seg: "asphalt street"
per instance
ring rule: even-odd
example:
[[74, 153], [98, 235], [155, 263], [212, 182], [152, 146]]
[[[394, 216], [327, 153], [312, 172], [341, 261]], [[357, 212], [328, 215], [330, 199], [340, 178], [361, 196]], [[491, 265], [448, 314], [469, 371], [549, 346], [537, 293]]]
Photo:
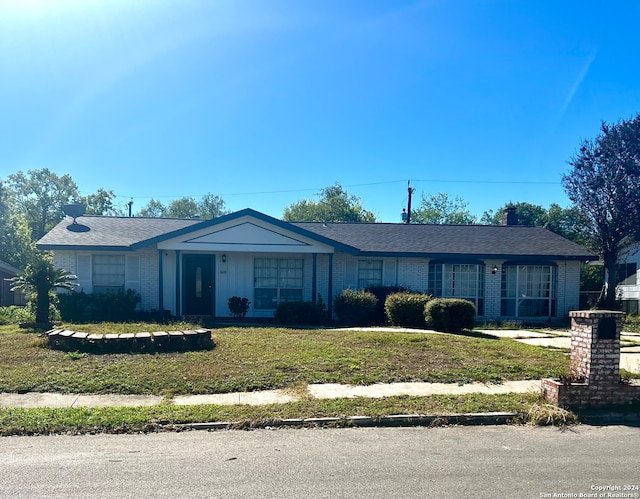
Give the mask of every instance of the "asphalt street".
[[199, 498], [203, 497], [250, 498], [467, 498], [640, 497], [640, 428], [617, 426], [599, 427], [581, 425], [567, 428], [515, 426], [420, 428], [384, 428], [194, 432], [124, 435], [10, 437], [0, 438], [0, 498], [71, 498], [76, 497], [109, 498]]

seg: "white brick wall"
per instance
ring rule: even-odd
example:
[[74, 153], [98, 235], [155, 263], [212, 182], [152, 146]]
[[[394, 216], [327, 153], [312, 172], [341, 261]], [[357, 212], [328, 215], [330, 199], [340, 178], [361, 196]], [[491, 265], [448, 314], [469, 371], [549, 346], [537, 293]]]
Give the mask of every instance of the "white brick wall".
[[[561, 318], [567, 316], [569, 311], [579, 309], [580, 262], [566, 261], [559, 261], [557, 269], [557, 317]], [[140, 257], [140, 280], [141, 308], [145, 310], [157, 310], [159, 305], [159, 255], [156, 249], [145, 249], [134, 253]], [[333, 296], [329, 296], [328, 284], [329, 274], [329, 254], [317, 254], [317, 285], [316, 292], [321, 295], [325, 305], [329, 304], [337, 294], [346, 287], [346, 266], [348, 261], [357, 261], [357, 258], [341, 253], [335, 253], [333, 259]], [[392, 284], [406, 287], [414, 291], [426, 292], [428, 285], [428, 269], [429, 259], [423, 258], [399, 259], [385, 259], [385, 265], [396, 265], [396, 282]], [[501, 301], [501, 284], [502, 260], [486, 260], [485, 265], [484, 319], [496, 319], [500, 317]], [[306, 301], [313, 301], [313, 265], [312, 255], [304, 255], [304, 283], [303, 296]], [[56, 267], [65, 269], [70, 272], [76, 273], [76, 251], [56, 251], [53, 256]], [[175, 281], [165, 279], [164, 286], [168, 289], [175, 287]], [[499, 271], [493, 275], [492, 270], [495, 265]], [[172, 303], [165, 303], [165, 309], [169, 307]], [[246, 253], [247, 258], [253, 256]], [[165, 292], [165, 302], [168, 297]]]
[[[485, 260], [485, 280], [484, 313], [483, 319], [496, 319], [500, 317], [501, 307], [501, 283], [502, 277], [501, 270], [502, 260]], [[492, 271], [494, 266], [498, 267], [497, 271], [494, 275]]]
[[159, 255], [157, 250], [151, 249], [145, 249], [135, 253], [140, 256], [140, 291], [141, 299], [140, 308], [144, 310], [158, 310], [159, 306]]
[[428, 269], [429, 259], [416, 258], [414, 259], [399, 259], [398, 264], [398, 280], [397, 285], [409, 288], [410, 290], [418, 292], [426, 292], [428, 285]]
[[77, 272], [76, 267], [76, 253], [72, 251], [57, 251], [53, 253], [54, 259], [54, 266], [59, 269], [63, 269], [74, 274]]

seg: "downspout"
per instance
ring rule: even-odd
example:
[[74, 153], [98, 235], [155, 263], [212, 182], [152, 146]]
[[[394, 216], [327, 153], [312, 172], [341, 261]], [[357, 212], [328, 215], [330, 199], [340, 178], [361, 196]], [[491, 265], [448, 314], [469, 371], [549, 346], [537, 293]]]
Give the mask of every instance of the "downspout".
[[333, 319], [332, 318], [333, 290], [332, 278], [333, 274], [333, 252], [328, 254], [329, 259], [328, 278], [328, 296], [327, 300], [328, 302], [327, 307], [329, 320]]

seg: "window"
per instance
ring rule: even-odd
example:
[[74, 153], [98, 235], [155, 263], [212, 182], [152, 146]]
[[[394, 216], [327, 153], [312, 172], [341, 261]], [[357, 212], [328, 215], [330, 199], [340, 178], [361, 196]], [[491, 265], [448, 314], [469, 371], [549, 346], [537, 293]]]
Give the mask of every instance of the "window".
[[627, 263], [625, 264], [620, 264], [616, 265], [617, 275], [617, 280], [616, 282], [620, 285], [637, 285], [637, 279], [636, 275], [637, 269], [637, 263]]
[[485, 268], [483, 264], [452, 264], [436, 262], [429, 263], [428, 286], [428, 293], [436, 297], [455, 298], [465, 299], [473, 302], [476, 307], [476, 311], [478, 315], [484, 315], [484, 270]]
[[556, 315], [556, 267], [541, 265], [503, 265], [502, 279], [501, 302], [501, 315], [505, 316], [526, 317], [551, 317]]
[[124, 291], [125, 281], [125, 255], [94, 255], [92, 265], [93, 291], [95, 293], [120, 292]]
[[383, 264], [382, 260], [360, 260], [358, 266], [358, 288], [361, 289], [367, 288], [373, 286], [382, 286], [382, 276]]
[[286, 302], [303, 301], [303, 259], [297, 259], [255, 258], [254, 263], [254, 309], [271, 310], [276, 308], [279, 303]]

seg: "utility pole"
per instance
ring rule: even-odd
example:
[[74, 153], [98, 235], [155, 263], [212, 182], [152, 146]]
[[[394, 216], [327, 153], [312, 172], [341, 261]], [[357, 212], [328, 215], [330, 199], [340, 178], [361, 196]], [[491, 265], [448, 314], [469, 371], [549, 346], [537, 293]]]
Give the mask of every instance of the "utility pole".
[[406, 223], [410, 225], [411, 219], [411, 207], [412, 195], [415, 190], [415, 188], [411, 188], [410, 185], [410, 180], [408, 180], [408, 201], [407, 212]]

